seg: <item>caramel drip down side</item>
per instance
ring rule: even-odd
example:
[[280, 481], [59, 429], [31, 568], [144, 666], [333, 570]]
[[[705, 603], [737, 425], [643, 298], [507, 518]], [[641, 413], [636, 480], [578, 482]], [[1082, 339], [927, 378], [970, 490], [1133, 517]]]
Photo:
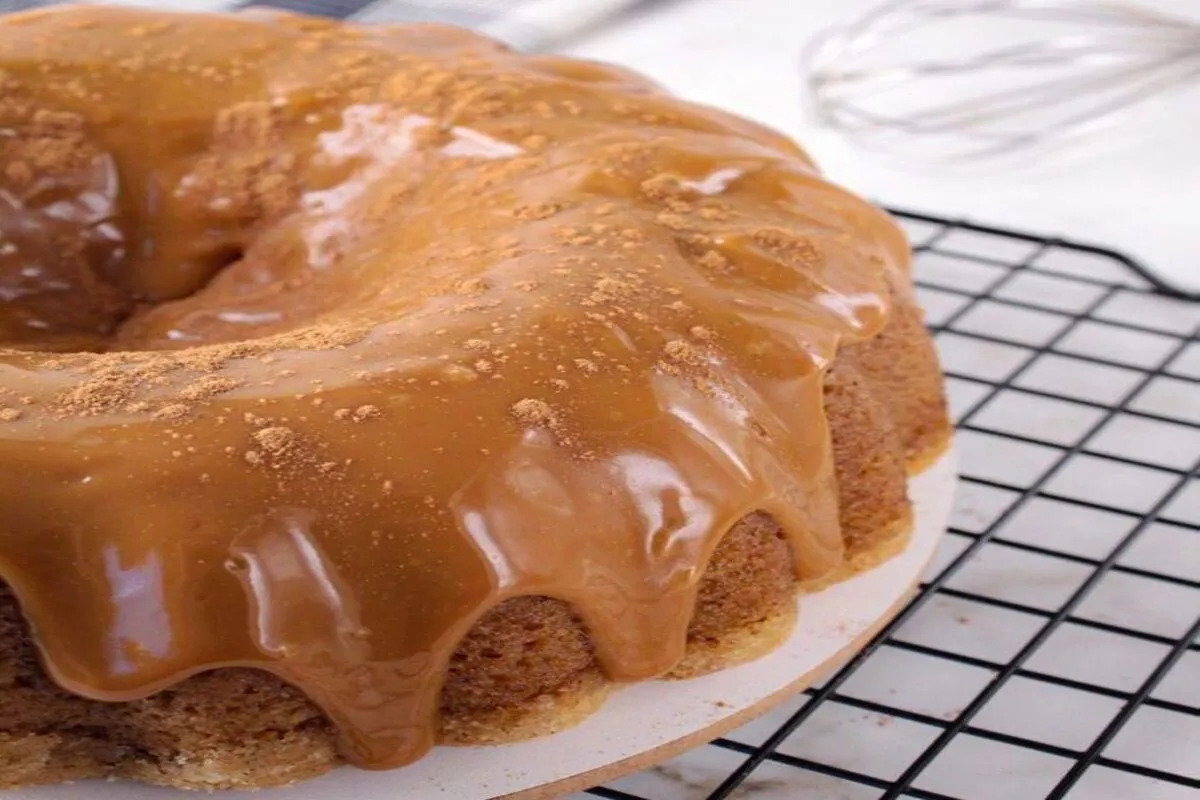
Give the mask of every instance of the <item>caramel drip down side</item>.
[[407, 764], [429, 749], [448, 660], [477, 619], [508, 598], [536, 594], [569, 602], [585, 625], [607, 678], [627, 682], [665, 674], [680, 660], [700, 578], [721, 537], [747, 513], [768, 512], [787, 535], [800, 579], [828, 574], [844, 558], [821, 382], [840, 342], [873, 337], [888, 314], [887, 271], [906, 269], [904, 238], [881, 212], [823, 180], [793, 144], [748, 122], [672, 99], [640, 78], [606, 66], [515, 54], [469, 33], [430, 26], [364, 28], [280, 14], [207, 16], [96, 8], [40, 11], [0, 21], [0, 442], [0, 575], [19, 597], [50, 675], [65, 689], [106, 702], [144, 697], [202, 671], [237, 665], [267, 670], [300, 688], [336, 722], [348, 760], [373, 769]]

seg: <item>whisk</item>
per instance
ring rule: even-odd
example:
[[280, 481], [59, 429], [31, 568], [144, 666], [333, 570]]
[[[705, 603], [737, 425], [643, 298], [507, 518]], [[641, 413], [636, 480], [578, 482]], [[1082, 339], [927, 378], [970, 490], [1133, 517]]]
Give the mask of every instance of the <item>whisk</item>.
[[1122, 119], [1134, 106], [1173, 90], [1200, 84], [1200, 23], [1124, 2], [1087, 0], [891, 0], [848, 25], [827, 31], [813, 42], [806, 56], [809, 91], [821, 118], [866, 146], [945, 161], [978, 160], [1070, 141]]

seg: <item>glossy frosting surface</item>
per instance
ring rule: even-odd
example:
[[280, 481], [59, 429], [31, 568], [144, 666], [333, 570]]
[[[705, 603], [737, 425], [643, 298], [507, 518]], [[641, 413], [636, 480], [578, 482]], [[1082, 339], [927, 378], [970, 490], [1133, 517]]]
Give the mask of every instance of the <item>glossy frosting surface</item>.
[[616, 681], [661, 675], [681, 657], [698, 581], [722, 534], [746, 514], [763, 509], [785, 529], [801, 578], [827, 573], [842, 557], [821, 381], [839, 343], [874, 335], [887, 315], [887, 271], [905, 267], [906, 243], [885, 215], [820, 178], [802, 152], [774, 132], [670, 97], [641, 78], [611, 67], [515, 54], [470, 33], [430, 26], [360, 27], [285, 15], [186, 16], [146, 11], [81, 8], [30, 13], [0, 21], [0, 530], [0, 574], [19, 596], [51, 675], [65, 688], [104, 701], [142, 697], [202, 670], [237, 664], [268, 669], [304, 690], [339, 725], [348, 759], [371, 768], [405, 764], [430, 747], [445, 664], [476, 619], [505, 598], [538, 593], [570, 602], [591, 634], [602, 669]]

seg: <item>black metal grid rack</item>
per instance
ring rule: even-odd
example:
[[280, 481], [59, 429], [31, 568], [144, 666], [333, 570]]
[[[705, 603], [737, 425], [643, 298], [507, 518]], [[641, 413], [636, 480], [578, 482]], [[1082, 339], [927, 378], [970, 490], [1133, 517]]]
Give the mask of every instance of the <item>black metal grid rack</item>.
[[[786, 709], [656, 769], [580, 795], [617, 800], [783, 797], [961, 800], [983, 798], [1176, 798], [1200, 793], [1200, 388], [1200, 305], [1164, 295], [1134, 263], [1117, 253], [1057, 239], [898, 211], [916, 246], [916, 281], [945, 362], [961, 457], [960, 503], [942, 551], [916, 598], [860, 653]], [[930, 710], [910, 701], [903, 689], [936, 663], [969, 671], [971, 680], [947, 681], [960, 707]], [[906, 745], [887, 749], [881, 765], [862, 753], [882, 744], [854, 727], [902, 725]], [[992, 613], [1004, 619], [983, 621], [983, 633], [957, 638], [946, 630]], [[1023, 588], [1040, 580], [1053, 588], [1023, 596]], [[809, 772], [811, 782], [784, 776], [786, 770]]]

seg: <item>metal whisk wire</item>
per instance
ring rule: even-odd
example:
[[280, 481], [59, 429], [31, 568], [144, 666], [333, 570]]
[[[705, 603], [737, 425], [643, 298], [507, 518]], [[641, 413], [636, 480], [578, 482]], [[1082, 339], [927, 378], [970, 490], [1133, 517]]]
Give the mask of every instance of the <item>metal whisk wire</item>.
[[[1200, 81], [1200, 24], [1129, 3], [1080, 0], [890, 0], [847, 26], [831, 29], [816, 39], [807, 52], [808, 89], [823, 120], [872, 148], [913, 150], [927, 144], [939, 160], [971, 160], [1064, 141], [1117, 121], [1134, 105], [1173, 89]], [[994, 28], [995, 45], [982, 42], [971, 52], [959, 55], [924, 52], [871, 64], [890, 44], [935, 25], [972, 18], [986, 19], [1007, 28]], [[915, 108], [889, 109], [877, 102], [889, 92], [915, 89], [923, 81], [947, 81], [957, 79], [976, 82], [958, 86], [960, 96]]]

